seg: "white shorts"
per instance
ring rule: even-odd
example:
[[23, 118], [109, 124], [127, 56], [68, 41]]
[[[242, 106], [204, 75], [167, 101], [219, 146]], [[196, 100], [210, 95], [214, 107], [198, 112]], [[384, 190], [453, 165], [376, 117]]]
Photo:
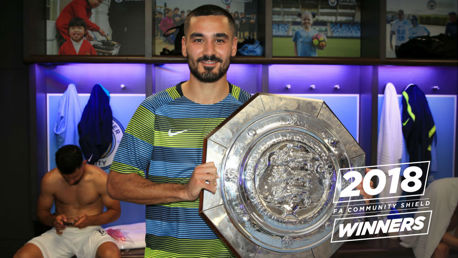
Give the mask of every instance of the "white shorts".
[[105, 242], [112, 242], [116, 244], [115, 240], [110, 236], [99, 226], [92, 226], [80, 229], [75, 227], [66, 227], [61, 235], [57, 235], [55, 228], [51, 229], [39, 236], [32, 239], [28, 242], [37, 246], [41, 251], [45, 258], [62, 257], [70, 257], [74, 255], [78, 257], [95, 257], [98, 247]]

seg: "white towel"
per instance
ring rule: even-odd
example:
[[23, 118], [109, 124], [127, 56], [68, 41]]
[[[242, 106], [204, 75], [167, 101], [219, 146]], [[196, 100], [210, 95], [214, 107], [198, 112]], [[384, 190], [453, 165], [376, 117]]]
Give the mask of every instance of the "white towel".
[[[379, 165], [400, 163], [402, 157], [403, 139], [401, 116], [398, 98], [395, 87], [392, 83], [387, 83], [384, 93], [384, 101], [381, 114], [378, 136], [377, 157], [377, 164]], [[396, 193], [392, 194], [389, 193], [392, 177], [388, 176], [388, 171], [396, 166], [384, 166], [378, 168], [385, 172], [386, 176], [386, 185], [383, 192], [378, 196], [382, 198], [401, 195], [401, 190], [399, 184], [398, 184]], [[398, 198], [386, 200], [391, 202], [396, 201]], [[380, 202], [384, 202], [383, 198]]]
[[411, 236], [401, 237], [401, 245], [412, 248], [416, 257], [419, 258], [423, 257], [427, 258], [431, 257], [437, 246], [440, 242], [446, 231], [450, 223], [451, 218], [458, 204], [458, 178], [444, 178], [436, 180], [430, 184], [426, 190], [424, 198], [429, 198], [431, 203], [430, 210], [432, 210], [431, 220], [428, 235]]
[[82, 110], [79, 100], [76, 88], [74, 84], [69, 84], [67, 89], [64, 94], [59, 101], [58, 112], [55, 126], [54, 127], [54, 133], [56, 134], [57, 144], [58, 148], [68, 144], [79, 145], [79, 139], [77, 127], [79, 122], [81, 118]]

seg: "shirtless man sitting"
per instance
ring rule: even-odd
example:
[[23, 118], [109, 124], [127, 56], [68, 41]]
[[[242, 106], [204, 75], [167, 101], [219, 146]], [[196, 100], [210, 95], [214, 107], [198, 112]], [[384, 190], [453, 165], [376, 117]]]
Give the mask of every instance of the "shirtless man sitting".
[[[100, 226], [113, 221], [119, 218], [121, 209], [119, 201], [111, 199], [108, 195], [106, 190], [107, 174], [99, 168], [83, 161], [81, 150], [76, 145], [65, 145], [56, 152], [56, 161], [57, 167], [44, 175], [41, 184], [41, 192], [38, 200], [37, 215], [41, 222], [53, 228], [41, 235], [32, 239], [16, 252], [15, 257], [71, 257], [75, 255], [79, 257], [120, 257], [120, 252], [115, 242]], [[54, 201], [55, 205], [55, 214], [50, 213]]]

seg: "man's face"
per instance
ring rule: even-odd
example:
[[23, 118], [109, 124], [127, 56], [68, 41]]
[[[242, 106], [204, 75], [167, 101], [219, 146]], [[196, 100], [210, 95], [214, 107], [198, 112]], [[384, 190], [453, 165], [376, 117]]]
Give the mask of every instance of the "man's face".
[[84, 37], [85, 32], [85, 28], [82, 26], [72, 26], [70, 27], [69, 28], [69, 35], [72, 40], [78, 42]]
[[97, 7], [104, 1], [102, 0], [88, 0], [89, 4], [92, 8], [96, 8]]
[[213, 82], [217, 81], [225, 75], [229, 67], [231, 56], [235, 56], [237, 49], [237, 39], [234, 35], [228, 20], [225, 16], [220, 16], [213, 15], [209, 16], [205, 16], [191, 17], [188, 30], [182, 40], [182, 53], [188, 60], [188, 64], [192, 75], [202, 82]]
[[70, 174], [61, 174], [66, 182], [70, 185], [77, 185], [81, 180], [84, 175], [84, 166], [82, 166], [78, 168], [72, 173]]
[[398, 12], [398, 16], [399, 20], [403, 20], [404, 18], [404, 13], [402, 12]]

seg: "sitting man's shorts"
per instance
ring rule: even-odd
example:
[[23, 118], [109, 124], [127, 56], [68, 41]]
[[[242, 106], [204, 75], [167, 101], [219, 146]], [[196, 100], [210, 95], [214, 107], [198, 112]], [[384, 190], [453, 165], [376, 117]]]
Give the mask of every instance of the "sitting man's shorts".
[[116, 244], [114, 239], [106, 233], [106, 231], [99, 226], [91, 226], [80, 229], [75, 227], [66, 227], [61, 235], [57, 235], [55, 228], [51, 229], [39, 236], [32, 239], [28, 242], [37, 246], [41, 251], [44, 257], [70, 257], [74, 255], [78, 257], [95, 257], [98, 247], [105, 242], [112, 242]]

